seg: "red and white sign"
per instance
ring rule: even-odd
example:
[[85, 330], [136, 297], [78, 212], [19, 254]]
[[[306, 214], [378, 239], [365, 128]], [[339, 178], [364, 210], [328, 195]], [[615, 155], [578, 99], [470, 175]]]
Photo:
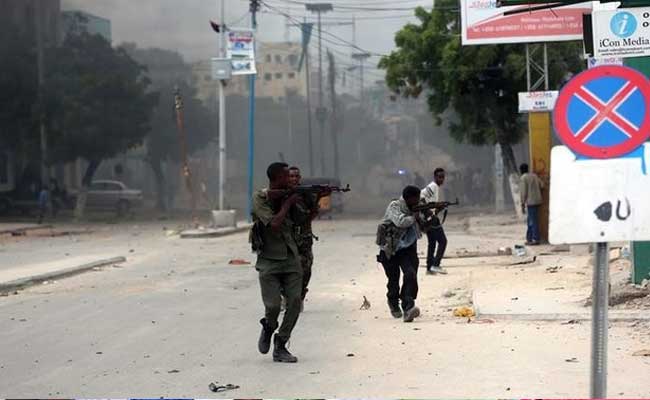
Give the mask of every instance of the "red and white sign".
[[504, 12], [531, 7], [526, 5], [522, 6], [497, 7], [496, 0], [461, 0], [462, 45], [469, 45], [513, 43], [523, 43], [578, 40], [583, 40], [582, 15], [591, 13], [593, 3], [587, 2], [550, 9], [527, 12], [504, 16]]
[[558, 98], [553, 116], [553, 120], [556, 133], [565, 145], [577, 154], [592, 158], [611, 158], [620, 157], [636, 149], [644, 143], [650, 135], [650, 112], [648, 108], [650, 101], [650, 83], [643, 74], [633, 69], [619, 66], [602, 66], [589, 69], [577, 75], [563, 87]]
[[548, 112], [553, 110], [558, 97], [559, 91], [537, 91], [535, 92], [522, 92], [518, 93], [519, 113], [535, 112]]

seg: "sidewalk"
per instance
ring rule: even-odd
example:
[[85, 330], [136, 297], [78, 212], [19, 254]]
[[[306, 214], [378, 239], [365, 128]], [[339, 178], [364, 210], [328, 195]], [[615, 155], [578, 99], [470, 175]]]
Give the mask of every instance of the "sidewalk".
[[34, 230], [40, 230], [51, 229], [53, 225], [41, 225], [33, 223], [0, 223], [0, 235], [17, 233], [18, 234]]
[[25, 288], [29, 286], [50, 280], [58, 279], [85, 272], [93, 269], [125, 262], [127, 258], [121, 257], [111, 257], [107, 255], [102, 257], [94, 256], [87, 256], [71, 257], [56, 261], [4, 269], [0, 271], [0, 293], [6, 293]]

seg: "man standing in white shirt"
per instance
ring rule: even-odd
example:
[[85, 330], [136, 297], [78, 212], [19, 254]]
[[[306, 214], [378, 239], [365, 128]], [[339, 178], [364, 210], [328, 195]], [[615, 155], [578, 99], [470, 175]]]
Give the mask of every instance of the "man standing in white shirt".
[[[447, 244], [447, 239], [442, 224], [438, 224], [427, 231], [428, 244], [427, 259], [427, 274], [447, 274], [446, 270], [440, 267], [441, 261], [445, 252]], [[441, 201], [441, 187], [444, 183], [445, 177], [445, 171], [441, 167], [434, 170], [434, 180], [421, 191], [421, 198], [428, 203]], [[437, 213], [441, 210], [434, 210], [434, 213]]]

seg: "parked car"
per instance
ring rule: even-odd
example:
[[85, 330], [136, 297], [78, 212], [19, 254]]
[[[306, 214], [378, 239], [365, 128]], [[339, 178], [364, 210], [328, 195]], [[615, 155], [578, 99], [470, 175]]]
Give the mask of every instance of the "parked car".
[[123, 182], [111, 180], [96, 180], [91, 183], [87, 193], [86, 207], [92, 209], [113, 209], [117, 211], [120, 216], [134, 209], [142, 206], [143, 202], [143, 198], [142, 191], [128, 188]]

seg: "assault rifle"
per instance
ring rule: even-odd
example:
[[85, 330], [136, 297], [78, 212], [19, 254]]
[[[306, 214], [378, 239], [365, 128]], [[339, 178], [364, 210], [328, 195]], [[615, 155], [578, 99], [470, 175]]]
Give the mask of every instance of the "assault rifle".
[[444, 202], [434, 202], [419, 204], [411, 208], [411, 212], [420, 212], [434, 209], [441, 210], [445, 209], [449, 206], [454, 206], [459, 205], [459, 201], [457, 197], [454, 202], [442, 201]]
[[266, 191], [270, 199], [274, 200], [286, 198], [294, 194], [307, 195], [316, 195], [320, 197], [330, 195], [328, 194], [335, 192], [340, 193], [351, 192], [349, 183], [346, 187], [333, 186], [327, 185], [311, 185], [297, 186], [290, 189], [270, 190]]

